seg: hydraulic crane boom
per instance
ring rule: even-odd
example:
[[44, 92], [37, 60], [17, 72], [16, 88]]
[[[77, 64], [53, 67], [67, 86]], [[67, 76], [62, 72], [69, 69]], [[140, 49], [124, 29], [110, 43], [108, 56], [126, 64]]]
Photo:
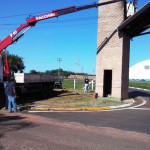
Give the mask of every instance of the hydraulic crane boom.
[[[15, 30], [4, 39], [1, 41], [0, 42], [0, 52], [5, 49], [10, 45], [17, 41], [23, 34], [24, 36], [24, 33], [30, 29], [30, 27], [34, 26], [35, 26], [35, 24], [39, 21], [52, 18], [55, 17], [56, 17], [67, 14], [79, 11], [92, 8], [94, 7], [98, 7], [104, 5], [115, 3], [120, 1], [124, 1], [122, 0], [114, 0], [110, 1], [101, 3], [96, 3], [80, 6], [74, 6], [68, 7], [61, 9], [55, 10], [51, 12], [44, 14], [36, 16], [32, 18], [27, 18], [27, 23], [21, 25]], [[25, 28], [28, 27], [29, 27], [28, 29], [17, 37], [18, 38], [14, 38], [19, 32]]]
[[[1, 58], [2, 60], [1, 52], [5, 49], [10, 45], [17, 41], [20, 37], [21, 37], [33, 26], [39, 21], [52, 18], [71, 13], [83, 10], [92, 8], [97, 7], [114, 3], [121, 1], [125, 1], [123, 0], [111, 0], [109, 1], [100, 3], [96, 3], [90, 4], [79, 6], [73, 6], [60, 9], [54, 10], [51, 12], [32, 17], [33, 18], [28, 18], [26, 19], [26, 23], [21, 25], [15, 30], [11, 33], [5, 38], [1, 41], [0, 42], [0, 60]], [[4, 70], [5, 77], [6, 76], [9, 74], [9, 67], [8, 62], [9, 61], [5, 60], [6, 66]], [[27, 28], [26, 30], [19, 35], [18, 35], [20, 31], [21, 31], [25, 28]], [[1, 71], [2, 73], [1, 68], [2, 68], [0, 65], [0, 75], [2, 74]], [[1, 63], [1, 60], [0, 61]]]
[[58, 16], [67, 14], [83, 10], [88, 9], [95, 7], [98, 7], [104, 5], [115, 3], [119, 1], [124, 1], [122, 0], [114, 0], [112, 1], [105, 2], [101, 3], [99, 3], [93, 2], [95, 3], [81, 6], [75, 6], [67, 7], [62, 9], [58, 9], [43, 15], [36, 16], [32, 18], [28, 18], [27, 20], [27, 24], [28, 23], [32, 25], [32, 23], [34, 24], [38, 21], [39, 21], [55, 17], [59, 17]]
[[0, 42], [0, 54], [1, 52], [1, 51], [5, 49], [10, 45], [14, 43], [16, 41], [18, 41], [13, 38], [23, 29], [29, 26], [29, 25], [30, 24], [26, 23], [20, 26], [14, 31], [10, 34], [4, 39], [1, 41]]

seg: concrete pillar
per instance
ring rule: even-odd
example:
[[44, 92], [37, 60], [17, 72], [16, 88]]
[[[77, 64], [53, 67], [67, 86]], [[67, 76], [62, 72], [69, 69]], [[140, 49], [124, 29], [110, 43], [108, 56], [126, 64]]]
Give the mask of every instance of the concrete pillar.
[[[130, 39], [123, 33], [118, 33], [117, 28], [124, 20], [126, 16], [124, 15], [126, 14], [125, 9], [125, 1], [121, 1], [116, 3], [108, 5], [105, 5], [98, 8], [98, 23], [97, 44], [97, 54], [96, 75], [96, 91], [100, 97], [108, 96], [107, 93], [108, 94], [112, 97], [120, 99], [124, 99], [128, 98], [128, 85], [129, 63], [129, 59]], [[111, 91], [107, 92], [107, 87], [111, 86]], [[99, 2], [104, 2], [109, 1], [111, 0], [99, 0]], [[111, 72], [113, 77], [109, 77], [112, 75], [108, 73]], [[111, 81], [111, 85], [109, 85], [110, 83]], [[112, 80], [109, 79], [112, 78]]]

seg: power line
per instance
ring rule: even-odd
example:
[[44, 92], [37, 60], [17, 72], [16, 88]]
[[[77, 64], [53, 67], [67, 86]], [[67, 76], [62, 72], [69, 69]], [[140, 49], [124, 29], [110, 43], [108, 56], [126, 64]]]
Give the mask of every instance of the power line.
[[33, 12], [29, 13], [17, 14], [6, 16], [0, 16], [0, 19], [4, 19], [16, 17], [26, 16], [30, 16], [28, 17], [32, 16], [36, 16], [48, 13], [52, 12], [52, 10], [49, 10], [47, 11]]
[[[82, 24], [70, 25], [66, 25], [54, 26], [50, 26], [54, 28], [63, 27], [67, 27], [80, 26], [89, 25], [96, 24], [98, 23], [89, 23], [91, 24], [87, 23], [86, 24]], [[51, 28], [49, 27], [36, 27], [39, 28]]]
[[[51, 28], [49, 27], [54, 28], [61, 28], [68, 27], [81, 26], [85, 26], [94, 25], [98, 23], [85, 23], [87, 24], [82, 24], [68, 25], [62, 25], [58, 26], [60, 25], [56, 26], [52, 26], [42, 27], [36, 27], [36, 29], [39, 29], [42, 28], [40, 29], [45, 28]], [[0, 27], [0, 29], [12, 29], [10, 28], [14, 29], [15, 28], [9, 27]]]
[[0, 19], [3, 19], [15, 17], [26, 16], [24, 15], [32, 16], [30, 15], [35, 16], [40, 15], [52, 12], [54, 10], [47, 10], [49, 11], [44, 11], [36, 12], [32, 13], [34, 12], [29, 13], [17, 14], [6, 16], [0, 16]]
[[1, 16], [0, 18], [3, 19], [15, 17], [26, 16], [24, 15], [28, 16], [27, 15], [29, 16], [34, 15], [32, 16], [36, 15], [40, 15], [44, 13], [48, 13], [52, 11], [53, 10], [48, 10], [50, 11], [43, 11], [31, 13], [17, 14], [6, 16]]
[[[59, 20], [51, 21], [47, 21], [41, 22], [42, 24], [49, 23], [53, 23], [66, 22], [73, 22], [84, 21], [88, 20], [86, 21], [91, 20], [96, 20], [99, 18], [96, 16], [90, 16], [92, 17], [87, 17], [77, 18], [71, 19]], [[6, 25], [6, 26], [13, 25], [19, 25], [22, 23], [15, 23], [11, 24], [13, 23], [7, 24], [9, 23], [5, 24], [0, 24], [1, 25], [5, 26]]]

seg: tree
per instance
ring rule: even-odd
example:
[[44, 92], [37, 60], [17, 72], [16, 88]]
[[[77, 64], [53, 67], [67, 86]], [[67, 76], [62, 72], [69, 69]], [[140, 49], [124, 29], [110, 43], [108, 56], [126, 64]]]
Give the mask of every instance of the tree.
[[[22, 73], [25, 68], [23, 60], [24, 59], [16, 55], [10, 54], [9, 53], [8, 58], [9, 68], [11, 73], [15, 73], [19, 72]], [[6, 56], [5, 53], [2, 53], [3, 58], [4, 60]]]
[[38, 74], [36, 70], [30, 70], [30, 73], [33, 74]]
[[50, 70], [46, 70], [45, 73], [45, 74], [49, 74], [50, 76], [51, 72]]
[[[44, 72], [42, 72], [34, 70], [30, 70], [30, 73], [33, 74], [43, 74], [56, 75], [57, 77], [58, 73], [58, 70], [60, 72], [60, 76], [66, 76], [75, 75], [75, 73], [71, 71], [66, 71], [62, 69], [55, 69], [53, 70], [47, 70]], [[77, 73], [80, 75], [87, 75], [87, 73]]]
[[75, 73], [70, 71], [66, 71], [62, 69], [56, 69], [54, 70], [48, 70], [44, 73], [48, 74], [49, 71], [50, 73], [50, 74], [54, 75], [58, 75], [58, 71], [59, 71], [61, 76], [69, 76], [71, 74], [75, 74]]

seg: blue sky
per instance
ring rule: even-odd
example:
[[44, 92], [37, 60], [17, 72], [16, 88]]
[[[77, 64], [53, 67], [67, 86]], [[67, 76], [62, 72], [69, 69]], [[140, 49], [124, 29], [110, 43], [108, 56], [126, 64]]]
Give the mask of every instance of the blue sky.
[[[50, 19], [37, 23], [36, 26], [29, 30], [17, 43], [10, 46], [7, 49], [10, 53], [18, 55], [23, 58], [26, 67], [25, 72], [28, 72], [33, 69], [40, 71], [55, 69], [59, 67], [58, 63], [57, 58], [62, 58], [60, 65], [62, 69], [66, 70], [89, 73], [95, 73], [96, 65], [96, 54], [97, 32], [97, 10], [98, 9], [94, 8], [70, 14], [56, 18]], [[48, 0], [7, 0], [1, 1], [0, 8], [0, 40], [6, 37], [20, 25], [26, 22], [26, 18], [30, 15], [36, 15], [37, 12], [44, 12], [66, 7], [75, 5], [78, 6], [83, 4], [87, 4], [95, 2], [92, 0], [54, 0], [56, 1]], [[131, 41], [130, 58], [130, 66], [131, 66], [139, 62], [150, 58], [150, 51], [149, 53], [150, 45], [150, 35], [146, 35], [144, 36], [136, 37]], [[138, 9], [145, 5], [149, 0], [139, 0], [138, 5]], [[77, 60], [79, 63], [78, 68], [76, 65]], [[16, 17], [14, 15], [20, 15]], [[98, 2], [98, 0], [95, 1]]]

